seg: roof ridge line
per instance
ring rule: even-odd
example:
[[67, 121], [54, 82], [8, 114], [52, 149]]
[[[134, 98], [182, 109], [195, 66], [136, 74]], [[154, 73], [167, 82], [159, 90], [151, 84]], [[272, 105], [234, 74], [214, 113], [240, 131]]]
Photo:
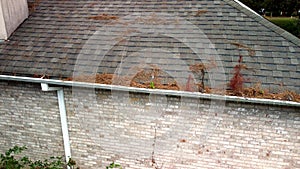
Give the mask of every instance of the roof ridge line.
[[238, 0], [223, 0], [233, 7], [241, 11], [261, 24], [276, 33], [283, 37], [297, 46], [300, 46], [300, 39], [294, 35], [276, 25], [266, 19], [260, 15]]

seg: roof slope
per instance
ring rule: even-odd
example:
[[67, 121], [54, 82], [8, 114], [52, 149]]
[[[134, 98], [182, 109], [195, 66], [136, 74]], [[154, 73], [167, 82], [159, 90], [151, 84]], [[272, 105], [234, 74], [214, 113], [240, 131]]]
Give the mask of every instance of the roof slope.
[[[24, 22], [9, 40], [0, 44], [0, 74], [23, 76], [31, 76], [47, 74], [52, 78], [63, 78], [73, 76], [74, 72], [81, 74], [106, 73], [114, 73], [121, 70], [120, 64], [124, 73], [129, 71], [132, 66], [143, 64], [165, 66], [164, 70], [171, 76], [182, 76], [184, 85], [188, 79], [188, 73], [182, 73], [190, 66], [197, 63], [206, 63], [217, 62], [222, 67], [221, 72], [224, 70], [226, 77], [220, 80], [226, 84], [231, 77], [233, 68], [242, 54], [243, 62], [251, 70], [243, 72], [251, 83], [261, 82], [264, 87], [275, 88], [282, 83], [290, 89], [300, 92], [300, 40], [292, 35], [274, 25], [231, 0], [203, 0], [181, 1], [175, 0], [167, 1], [159, 0], [143, 1], [72, 0], [68, 1], [54, 0], [43, 0], [28, 19]], [[207, 83], [212, 83], [208, 77], [206, 77]]]

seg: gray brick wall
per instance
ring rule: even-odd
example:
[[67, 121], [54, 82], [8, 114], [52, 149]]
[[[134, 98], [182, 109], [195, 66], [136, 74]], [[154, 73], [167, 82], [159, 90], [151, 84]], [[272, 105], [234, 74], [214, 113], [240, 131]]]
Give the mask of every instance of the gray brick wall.
[[[280, 169], [291, 168], [300, 168], [300, 113], [299, 108], [232, 102], [228, 102], [222, 107], [220, 102], [202, 99], [165, 96], [139, 93], [118, 92], [105, 90], [98, 90], [79, 88], [64, 88], [68, 119], [72, 154], [73, 158], [80, 164], [81, 168], [103, 168], [113, 161], [121, 164], [126, 168], [144, 169], [153, 168], [188, 168], [192, 169], [207, 168], [241, 168], [245, 169], [260, 168]], [[63, 154], [62, 140], [56, 94], [55, 92], [41, 92], [39, 85], [8, 82], [0, 82], [1, 89], [0, 100], [0, 136], [4, 139], [0, 139], [0, 152], [16, 144], [21, 145], [25, 144], [31, 148], [30, 155], [39, 157]]]
[[16, 145], [21, 146], [26, 145], [30, 149], [26, 151], [26, 154], [35, 159], [40, 157], [61, 156], [64, 154], [59, 113], [56, 93], [47, 93], [41, 92], [38, 84], [29, 84], [9, 82], [5, 82], [1, 81], [0, 84], [1, 91], [0, 96], [0, 148], [1, 153], [10, 148]]

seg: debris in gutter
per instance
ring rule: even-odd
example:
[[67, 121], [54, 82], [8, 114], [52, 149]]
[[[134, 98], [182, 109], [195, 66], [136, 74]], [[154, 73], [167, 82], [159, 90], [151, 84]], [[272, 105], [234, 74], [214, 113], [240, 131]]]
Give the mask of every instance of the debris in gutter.
[[[260, 83], [258, 83], [251, 87], [244, 88], [237, 92], [232, 90], [220, 91], [220, 90], [207, 87], [203, 90], [205, 93], [214, 94], [219, 94], [224, 95], [245, 97], [252, 98], [266, 99], [279, 100], [287, 101], [300, 102], [300, 94], [293, 91], [287, 90], [283, 90], [277, 93], [272, 93], [267, 90], [262, 88]], [[66, 81], [76, 81], [93, 83], [104, 84], [114, 84], [113, 81], [122, 82], [130, 81], [129, 86], [131, 87], [146, 88], [150, 88], [151, 81], [148, 80], [150, 73], [143, 70], [137, 74], [133, 79], [126, 77], [117, 77], [113, 74], [105, 74], [87, 75], [83, 75], [75, 77], [70, 77], [63, 80]], [[176, 90], [180, 90], [180, 88], [176, 82], [172, 82], [167, 84], [162, 84], [160, 78], [154, 79], [155, 89]], [[123, 85], [126, 83], [118, 83], [114, 85]], [[141, 79], [146, 80], [142, 82]]]

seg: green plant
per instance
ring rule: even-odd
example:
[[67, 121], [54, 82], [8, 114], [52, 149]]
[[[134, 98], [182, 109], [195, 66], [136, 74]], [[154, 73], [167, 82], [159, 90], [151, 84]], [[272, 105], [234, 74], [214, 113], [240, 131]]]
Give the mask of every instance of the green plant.
[[155, 89], [155, 85], [153, 81], [150, 82], [150, 87], [151, 89]]
[[62, 157], [50, 157], [50, 159], [46, 159], [42, 161], [40, 160], [36, 160], [38, 161], [33, 162], [29, 165], [31, 169], [39, 169], [43, 168], [48, 169], [64, 169], [66, 165], [64, 163], [62, 160]]
[[300, 23], [300, 19], [296, 18], [284, 17], [267, 17], [268, 20], [285, 30], [298, 37], [300, 37], [300, 26], [299, 28]]
[[[64, 162], [62, 157], [51, 157], [48, 159], [43, 160], [31, 161], [27, 156], [19, 157], [21, 158], [17, 158], [14, 156], [18, 155], [28, 148], [25, 146], [20, 147], [18, 146], [13, 146], [15, 147], [8, 149], [5, 153], [0, 155], [0, 169], [64, 169], [68, 167], [69, 165], [70, 169], [74, 169], [76, 166], [76, 162], [70, 158], [69, 162], [68, 163]], [[79, 169], [79, 167], [76, 168]]]
[[24, 167], [30, 163], [31, 161], [27, 158], [29, 157], [23, 157], [20, 159], [16, 159], [15, 156], [16, 155], [20, 154], [23, 151], [27, 149], [25, 146], [21, 147], [16, 146], [12, 148], [11, 148], [4, 153], [6, 154], [1, 154], [0, 157], [0, 169], [20, 169]]
[[113, 162], [114, 163], [112, 163], [108, 166], [106, 166], [106, 169], [110, 169], [117, 168], [122, 169], [122, 166], [119, 164], [117, 164]]

